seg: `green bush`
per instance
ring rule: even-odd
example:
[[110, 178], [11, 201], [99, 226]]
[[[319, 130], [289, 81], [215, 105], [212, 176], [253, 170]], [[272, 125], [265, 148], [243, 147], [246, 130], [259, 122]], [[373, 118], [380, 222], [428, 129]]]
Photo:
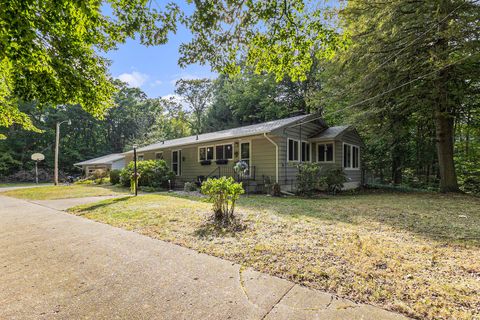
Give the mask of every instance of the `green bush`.
[[226, 224], [230, 224], [233, 220], [233, 216], [235, 207], [235, 203], [238, 199], [240, 195], [244, 193], [244, 190], [241, 184], [236, 182], [232, 177], [220, 177], [222, 178], [214, 179], [210, 178], [202, 184], [201, 191], [203, 194], [208, 195], [213, 203], [214, 216], [216, 221]]
[[113, 185], [119, 184], [120, 182], [120, 170], [115, 169], [110, 171], [110, 183]]
[[94, 180], [95, 184], [102, 185], [100, 184], [105, 184], [110, 182], [110, 179], [108, 178], [98, 178], [100, 179], [96, 179]]
[[467, 177], [461, 181], [461, 189], [466, 192], [476, 194], [480, 194], [480, 176], [473, 176], [473, 175]]
[[77, 185], [90, 185], [95, 183], [94, 180], [88, 179], [82, 179], [75, 181], [74, 184]]
[[[146, 186], [156, 188], [164, 187], [168, 187], [168, 180], [174, 181], [175, 175], [168, 167], [164, 160], [147, 160], [143, 161], [137, 161], [138, 186]], [[134, 162], [130, 162], [128, 166], [121, 170], [120, 175], [120, 183], [126, 187], [130, 187], [134, 174]]]
[[330, 169], [327, 173], [324, 180], [326, 185], [329, 192], [335, 195], [335, 194], [343, 188], [343, 185], [347, 180], [345, 173], [342, 168], [336, 168], [334, 169]]
[[196, 187], [195, 183], [190, 182], [186, 182], [184, 185], [184, 191], [187, 192], [193, 192], [197, 190], [197, 185]]
[[322, 167], [315, 163], [302, 163], [297, 166], [298, 170], [297, 177], [297, 193], [304, 196], [310, 196], [317, 190], [319, 190], [320, 186], [323, 184], [324, 180], [321, 175]]
[[94, 170], [91, 176], [92, 179], [95, 180], [107, 177], [107, 171], [103, 169], [98, 169]]

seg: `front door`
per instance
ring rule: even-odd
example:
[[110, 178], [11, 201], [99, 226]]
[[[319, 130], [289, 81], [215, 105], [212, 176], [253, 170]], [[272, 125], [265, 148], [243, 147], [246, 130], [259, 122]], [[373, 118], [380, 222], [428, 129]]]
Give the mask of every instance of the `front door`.
[[181, 174], [181, 165], [182, 161], [181, 150], [174, 150], [176, 151], [172, 151], [172, 171], [174, 172], [176, 176], [180, 176]]
[[251, 162], [250, 159], [250, 142], [242, 142], [240, 145], [240, 160], [246, 162], [249, 167]]

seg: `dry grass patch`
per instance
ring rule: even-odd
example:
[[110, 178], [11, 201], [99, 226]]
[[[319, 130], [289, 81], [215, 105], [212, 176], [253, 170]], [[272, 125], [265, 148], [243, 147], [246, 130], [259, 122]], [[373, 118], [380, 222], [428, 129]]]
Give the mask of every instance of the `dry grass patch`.
[[73, 213], [181, 245], [226, 259], [315, 288], [328, 291], [357, 301], [370, 303], [417, 318], [438, 319], [472, 319], [480, 316], [480, 199], [467, 196], [427, 194], [369, 194], [319, 199], [279, 198], [252, 196], [241, 198], [238, 210], [242, 226], [236, 231], [218, 228], [208, 222], [211, 206], [203, 200], [174, 197], [166, 194], [107, 200], [98, 204], [81, 206], [73, 209]]
[[1, 192], [0, 189], [0, 194], [17, 198], [31, 200], [50, 200], [59, 199], [76, 198], [96, 196], [118, 195], [126, 193], [126, 189], [115, 186], [101, 185], [97, 186], [91, 185], [70, 185], [68, 186], [50, 186], [20, 189]]

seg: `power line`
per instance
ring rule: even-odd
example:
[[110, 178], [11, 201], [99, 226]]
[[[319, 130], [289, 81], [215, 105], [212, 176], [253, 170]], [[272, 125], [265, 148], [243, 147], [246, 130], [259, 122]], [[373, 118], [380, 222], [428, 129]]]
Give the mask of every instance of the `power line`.
[[[421, 38], [425, 36], [427, 34], [432, 30], [437, 27], [443, 22], [451, 15], [467, 3], [474, 4], [480, 1], [480, 0], [476, 0], [472, 2], [467, 1], [463, 2], [458, 6], [455, 8], [439, 21], [437, 22], [431, 27], [418, 36], [413, 40], [412, 41], [389, 57], [383, 62], [361, 78], [362, 82], [364, 80], [385, 65], [394, 58], [398, 56], [402, 52], [408, 48], [415, 43]], [[338, 95], [343, 95], [347, 93], [348, 89], [346, 89]]]
[[[374, 96], [363, 100], [347, 106], [341, 109], [331, 112], [330, 115], [337, 114], [335, 113], [341, 112], [354, 107], [382, 96], [391, 92], [398, 89], [425, 78], [446, 68], [453, 65], [457, 64], [462, 61], [480, 54], [479, 52], [475, 54], [469, 55], [459, 59], [440, 68], [418, 77], [388, 90], [378, 94]], [[323, 116], [321, 116], [290, 126], [292, 127], [300, 125], [314, 121], [318, 119], [323, 118]]]

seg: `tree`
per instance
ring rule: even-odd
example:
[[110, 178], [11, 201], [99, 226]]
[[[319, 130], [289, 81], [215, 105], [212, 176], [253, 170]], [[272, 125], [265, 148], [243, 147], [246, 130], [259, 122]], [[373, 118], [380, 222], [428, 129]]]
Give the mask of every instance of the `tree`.
[[[342, 28], [351, 40], [349, 48], [337, 56], [333, 67], [337, 76], [329, 81], [329, 88], [340, 84], [343, 90], [337, 90], [337, 96], [344, 96], [354, 105], [347, 110], [355, 113], [356, 123], [383, 123], [385, 128], [391, 128], [391, 136], [397, 140], [391, 151], [404, 157], [405, 151], [397, 147], [405, 143], [405, 137], [411, 136], [412, 120], [434, 124], [440, 182], [440, 191], [458, 191], [453, 155], [454, 132], [453, 127], [459, 108], [470, 108], [468, 95], [474, 94], [471, 88], [473, 83], [478, 83], [478, 75], [475, 71], [479, 66], [479, 60], [474, 58], [478, 51], [479, 30], [474, 22], [479, 20], [480, 11], [477, 3], [460, 0], [423, 1], [415, 2], [400, 0], [378, 3], [367, 0], [351, 0], [341, 15], [343, 21]], [[370, 97], [367, 103], [356, 103]], [[400, 163], [404, 161], [393, 156], [394, 160]], [[403, 131], [407, 136], [401, 137]]]
[[192, 131], [196, 133], [197, 135], [203, 132], [204, 128], [204, 119], [205, 113], [211, 102], [213, 90], [212, 80], [208, 79], [193, 79], [189, 80], [179, 79], [176, 83], [175, 93], [179, 95], [187, 105], [187, 109], [181, 110], [189, 116], [184, 118], [190, 124]]
[[102, 1], [90, 0], [79, 1], [67, 0], [30, 0], [20, 1], [0, 0], [0, 87], [0, 126], [7, 127], [17, 123], [27, 130], [38, 130], [28, 116], [18, 108], [19, 101], [35, 101], [37, 105], [70, 105], [79, 104], [82, 108], [96, 117], [101, 118], [112, 103], [111, 99], [115, 88], [108, 76], [108, 61], [99, 54], [115, 48], [117, 43], [122, 42], [138, 33], [143, 44], [154, 45], [165, 43], [169, 31], [175, 31], [179, 8], [173, 4], [169, 4], [161, 11], [150, 7], [146, 0], [123, 1], [119, 0], [106, 0]]

